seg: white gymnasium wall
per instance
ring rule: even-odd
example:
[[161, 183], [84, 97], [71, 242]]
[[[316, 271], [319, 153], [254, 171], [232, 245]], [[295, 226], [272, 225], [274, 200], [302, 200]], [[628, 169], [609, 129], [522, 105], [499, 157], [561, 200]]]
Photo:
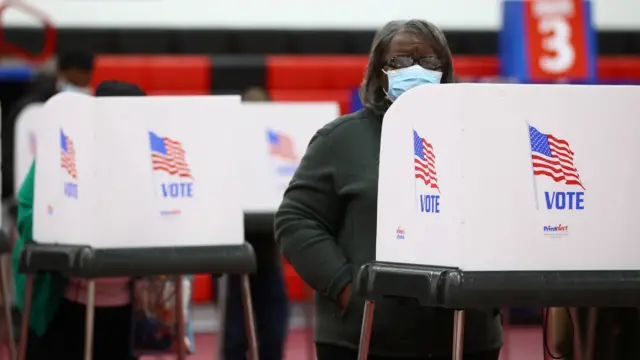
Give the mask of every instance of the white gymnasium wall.
[[[327, 0], [323, 1], [309, 0], [243, 0], [227, 1], [205, 0], [21, 0], [47, 13], [57, 27], [91, 27], [106, 28], [129, 27], [200, 28], [325, 29], [366, 30], [376, 29], [386, 21], [402, 18], [422, 18], [430, 20], [446, 30], [498, 30], [501, 25], [501, 0], [415, 0], [391, 2], [387, 0]], [[592, 0], [595, 26], [601, 30], [640, 30], [640, 0]], [[39, 22], [12, 9], [3, 16], [4, 26], [38, 26]]]

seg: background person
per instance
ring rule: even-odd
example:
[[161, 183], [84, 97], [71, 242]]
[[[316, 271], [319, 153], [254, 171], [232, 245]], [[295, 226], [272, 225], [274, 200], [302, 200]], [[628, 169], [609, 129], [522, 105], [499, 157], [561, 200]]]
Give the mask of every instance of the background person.
[[[63, 359], [68, 360], [80, 360], [84, 359], [85, 305], [87, 294], [87, 281], [83, 279], [68, 279], [53, 273], [46, 273], [35, 276], [29, 325], [30, 330], [28, 342], [27, 360]], [[130, 278], [96, 279], [95, 315], [93, 360], [133, 359], [131, 344], [132, 314], [130, 284]], [[18, 194], [18, 218], [17, 223], [19, 235], [13, 254], [14, 276], [19, 307], [23, 308], [26, 283], [26, 275], [18, 272], [19, 257], [24, 244], [32, 241], [35, 166], [34, 162]], [[96, 88], [96, 96], [142, 96], [146, 94], [136, 85], [114, 81], [105, 81]]]
[[[367, 71], [361, 90], [361, 97], [364, 109], [337, 119], [318, 131], [312, 140], [286, 192], [275, 219], [276, 238], [285, 256], [304, 280], [315, 289], [316, 318], [315, 337], [318, 360], [356, 360], [363, 314], [364, 300], [352, 293], [352, 284], [360, 266], [375, 259], [378, 170], [382, 121], [389, 104], [406, 91], [418, 85], [454, 82], [451, 53], [443, 33], [434, 25], [421, 20], [391, 21], [376, 34], [371, 49]], [[394, 359], [452, 359], [453, 311], [444, 309], [402, 305], [391, 299], [376, 302], [369, 360]], [[502, 332], [498, 312], [489, 309], [467, 311], [464, 344], [466, 360], [498, 360]]]
[[75, 51], [61, 54], [58, 58], [57, 67], [57, 91], [71, 91], [81, 93], [90, 94], [92, 90], [90, 85], [95, 62], [94, 55], [86, 52]]
[[[247, 228], [246, 233], [246, 239], [252, 246], [256, 255], [257, 267], [256, 273], [250, 275], [250, 286], [255, 317], [257, 336], [259, 347], [259, 360], [282, 360], [284, 356], [284, 347], [288, 326], [289, 306], [282, 271], [281, 255], [272, 233], [259, 233]], [[226, 307], [223, 351], [225, 360], [245, 360], [248, 347], [246, 337], [240, 275], [229, 275]], [[242, 96], [243, 101], [269, 101], [268, 95], [264, 89], [252, 86]]]

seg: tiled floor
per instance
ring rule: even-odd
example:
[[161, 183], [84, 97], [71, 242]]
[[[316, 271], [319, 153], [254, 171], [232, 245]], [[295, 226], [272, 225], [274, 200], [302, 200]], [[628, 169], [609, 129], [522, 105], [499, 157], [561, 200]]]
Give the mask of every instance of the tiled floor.
[[[501, 360], [541, 360], [543, 357], [541, 341], [542, 337], [541, 331], [539, 327], [509, 327], [505, 334], [505, 346], [502, 352]], [[314, 354], [310, 353], [310, 332], [300, 329], [290, 331], [287, 343], [286, 360], [315, 360]], [[217, 339], [215, 335], [211, 334], [198, 334], [196, 338], [197, 354], [190, 356], [189, 360], [213, 360], [217, 359]], [[146, 358], [143, 360], [153, 360], [156, 358]]]

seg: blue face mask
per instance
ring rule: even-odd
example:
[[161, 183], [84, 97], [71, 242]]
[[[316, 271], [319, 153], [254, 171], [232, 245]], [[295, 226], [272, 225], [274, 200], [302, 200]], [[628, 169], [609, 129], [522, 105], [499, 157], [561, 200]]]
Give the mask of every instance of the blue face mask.
[[418, 65], [414, 65], [409, 67], [387, 71], [388, 83], [387, 98], [392, 101], [394, 101], [405, 92], [412, 88], [426, 84], [440, 84], [442, 76], [442, 72], [430, 70], [424, 68]]

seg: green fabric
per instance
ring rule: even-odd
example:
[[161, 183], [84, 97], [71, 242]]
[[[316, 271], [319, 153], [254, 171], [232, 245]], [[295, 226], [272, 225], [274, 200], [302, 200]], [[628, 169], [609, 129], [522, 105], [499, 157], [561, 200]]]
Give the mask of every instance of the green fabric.
[[[26, 275], [18, 272], [19, 258], [25, 243], [33, 243], [33, 211], [35, 175], [35, 161], [31, 167], [18, 193], [18, 204], [17, 225], [19, 236], [13, 252], [13, 271], [16, 288], [17, 303], [22, 312], [24, 304], [26, 285]], [[66, 285], [66, 279], [60, 275], [49, 273], [35, 275], [29, 325], [39, 335], [44, 334], [56, 311], [63, 296]]]

